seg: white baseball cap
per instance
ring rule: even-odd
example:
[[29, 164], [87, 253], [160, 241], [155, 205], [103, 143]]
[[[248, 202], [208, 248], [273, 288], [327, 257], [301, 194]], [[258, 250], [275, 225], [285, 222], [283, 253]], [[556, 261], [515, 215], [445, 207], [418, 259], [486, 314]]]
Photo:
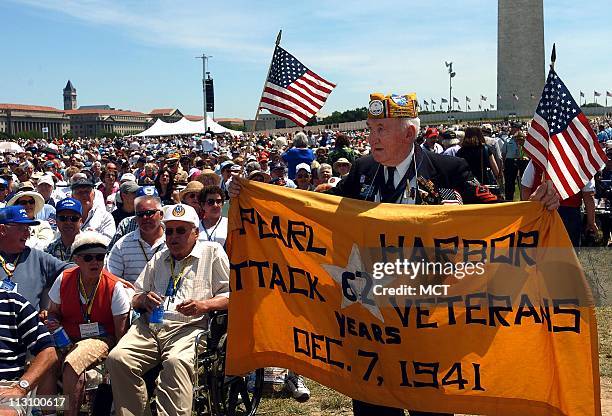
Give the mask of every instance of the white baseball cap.
[[200, 221], [197, 213], [194, 208], [188, 205], [184, 204], [177, 204], [175, 205], [168, 205], [163, 207], [163, 217], [162, 222], [165, 223], [169, 221], [180, 221], [189, 223], [193, 224], [197, 229], [200, 225]]
[[55, 186], [53, 178], [49, 175], [43, 175], [38, 179], [37, 184], [38, 185], [43, 184], [47, 184], [53, 187]]
[[296, 173], [300, 171], [299, 170], [303, 169], [307, 171], [309, 173], [311, 173], [311, 167], [309, 164], [305, 163], [301, 163], [296, 166]]
[[122, 183], [126, 181], [136, 181], [136, 178], [134, 174], [130, 173], [125, 173], [121, 176], [120, 183]]

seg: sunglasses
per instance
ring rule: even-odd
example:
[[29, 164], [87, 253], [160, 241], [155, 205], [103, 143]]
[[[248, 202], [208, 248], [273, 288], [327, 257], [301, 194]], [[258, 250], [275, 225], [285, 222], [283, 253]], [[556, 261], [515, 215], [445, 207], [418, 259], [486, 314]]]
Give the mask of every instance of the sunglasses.
[[35, 200], [33, 199], [27, 199], [25, 200], [18, 200], [17, 203], [19, 205], [25, 206], [26, 205], [35, 205]]
[[70, 216], [58, 215], [57, 218], [60, 222], [65, 222], [69, 221], [74, 223], [79, 221], [82, 218], [79, 216]]
[[311, 176], [307, 174], [305, 175], [297, 175], [296, 178], [301, 179], [309, 179], [310, 177]]
[[152, 210], [148, 210], [135, 212], [135, 215], [139, 218], [141, 218], [153, 216], [159, 212], [159, 210], [151, 209]]
[[94, 254], [96, 255], [90, 254], [86, 254], [82, 256], [82, 259], [86, 262], [90, 262], [94, 260], [101, 262], [104, 261], [105, 257], [105, 254]]
[[223, 199], [219, 198], [220, 199], [208, 199], [206, 200], [206, 204], [209, 206], [219, 205], [223, 205]]
[[176, 230], [177, 235], [183, 235], [191, 231], [192, 228], [181, 227], [178, 227], [174, 228], [166, 228], [165, 233], [168, 236], [172, 236]]

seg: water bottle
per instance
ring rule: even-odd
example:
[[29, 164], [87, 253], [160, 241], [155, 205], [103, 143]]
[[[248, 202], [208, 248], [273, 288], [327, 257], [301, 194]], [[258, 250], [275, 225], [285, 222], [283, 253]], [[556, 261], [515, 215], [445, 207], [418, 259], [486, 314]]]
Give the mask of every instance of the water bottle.
[[150, 314], [149, 321], [149, 329], [154, 333], [158, 333], [163, 326], [164, 308], [163, 303], [158, 306], [152, 310]]
[[[52, 332], [53, 337], [57, 348], [63, 351], [69, 349], [72, 345], [70, 338], [61, 324], [57, 329]], [[59, 322], [55, 319], [50, 317], [49, 322]]]

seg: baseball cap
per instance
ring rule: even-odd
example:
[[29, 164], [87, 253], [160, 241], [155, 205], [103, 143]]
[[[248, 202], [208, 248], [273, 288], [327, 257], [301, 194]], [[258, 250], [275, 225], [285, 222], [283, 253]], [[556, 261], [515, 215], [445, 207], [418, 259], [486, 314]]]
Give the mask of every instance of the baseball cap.
[[132, 181], [135, 182], [136, 180], [136, 178], [134, 174], [130, 173], [125, 173], [121, 176], [120, 180], [120, 184], [121, 183], [128, 181]]
[[425, 134], [424, 137], [426, 138], [435, 137], [439, 136], [439, 132], [437, 128], [433, 128], [431, 127], [427, 129]]
[[143, 186], [139, 188], [139, 189], [136, 193], [136, 197], [148, 196], [159, 197], [159, 194], [157, 190], [154, 186]]
[[0, 178], [0, 187], [4, 188], [8, 187], [8, 181], [4, 180], [6, 179]]
[[78, 173], [72, 176], [70, 183], [71, 189], [73, 190], [79, 187], [89, 187], [93, 188], [94, 184], [92, 180], [82, 173]]
[[228, 160], [220, 164], [220, 170], [222, 170], [227, 167], [232, 167], [230, 166], [234, 165], [234, 162], [230, 160]]
[[132, 181], [126, 181], [121, 184], [119, 190], [120, 188], [120, 192], [126, 194], [137, 193], [140, 188], [136, 182]]
[[53, 178], [49, 175], [44, 175], [40, 177], [37, 182], [37, 185], [43, 184], [47, 184], [53, 187], [54, 187], [54, 183]]
[[311, 173], [311, 166], [306, 163], [301, 163], [296, 166], [296, 173], [300, 171], [302, 169], [306, 170], [309, 173]]
[[22, 206], [14, 205], [13, 206], [9, 206], [0, 209], [0, 224], [17, 224], [34, 225], [38, 225], [41, 223], [37, 220], [33, 220], [29, 218], [25, 209]]
[[56, 212], [58, 212], [66, 210], [72, 211], [77, 213], [82, 216], [82, 207], [81, 203], [77, 200], [73, 198], [65, 198], [61, 200], [56, 204]]
[[169, 221], [180, 221], [190, 223], [195, 227], [198, 228], [200, 224], [200, 221], [197, 213], [194, 208], [188, 205], [184, 204], [177, 204], [175, 205], [168, 205], [163, 207], [163, 217], [162, 222], [165, 223]]

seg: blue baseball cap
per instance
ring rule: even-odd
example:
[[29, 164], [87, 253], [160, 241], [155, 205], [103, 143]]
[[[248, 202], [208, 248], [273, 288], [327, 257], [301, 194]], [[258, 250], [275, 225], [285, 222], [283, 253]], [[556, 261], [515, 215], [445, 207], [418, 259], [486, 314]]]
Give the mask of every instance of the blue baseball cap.
[[155, 186], [141, 186], [136, 193], [136, 197], [149, 196], [159, 197], [159, 194]]
[[41, 223], [39, 221], [30, 219], [27, 214], [26, 210], [22, 206], [16, 205], [9, 206], [0, 209], [0, 224], [17, 224], [34, 225], [38, 225]]
[[73, 198], [65, 198], [61, 200], [56, 204], [56, 213], [61, 211], [66, 210], [72, 211], [82, 216], [82, 207], [81, 202]]

